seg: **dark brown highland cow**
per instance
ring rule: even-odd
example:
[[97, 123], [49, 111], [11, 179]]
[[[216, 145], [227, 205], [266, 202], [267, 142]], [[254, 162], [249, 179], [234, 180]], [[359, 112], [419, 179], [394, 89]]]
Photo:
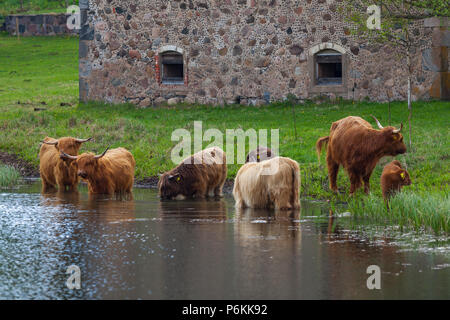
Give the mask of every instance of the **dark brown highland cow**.
[[251, 162], [258, 162], [270, 159], [274, 157], [275, 155], [273, 154], [271, 149], [266, 147], [262, 147], [258, 146], [257, 149], [253, 150], [249, 152], [246, 158], [246, 163]]
[[92, 153], [84, 153], [78, 156], [71, 156], [65, 153], [61, 153], [61, 157], [75, 160], [78, 167], [77, 175], [87, 181], [88, 185], [89, 194], [108, 194], [131, 195], [134, 179], [135, 162], [134, 158], [130, 152], [123, 148], [119, 148], [108, 150], [108, 148], [100, 155], [95, 155]]
[[380, 181], [381, 183], [381, 187], [384, 199], [386, 201], [397, 192], [400, 191], [403, 186], [411, 184], [409, 173], [404, 169], [399, 161], [395, 160], [385, 166], [382, 173]]
[[91, 138], [85, 139], [78, 139], [70, 137], [65, 137], [58, 139], [47, 137], [42, 142], [39, 155], [40, 163], [40, 175], [42, 183], [42, 192], [56, 191], [56, 184], [60, 191], [75, 191], [79, 180], [77, 174], [77, 167], [73, 160], [60, 158], [60, 151], [70, 155], [77, 155], [82, 143], [92, 140]]
[[332, 123], [329, 136], [319, 138], [316, 144], [316, 148], [320, 161], [320, 154], [323, 144], [328, 142], [327, 154], [328, 176], [329, 174], [330, 188], [337, 193], [337, 185], [336, 183], [339, 166], [343, 165], [349, 176], [351, 184], [350, 191], [350, 196], [364, 183], [364, 190], [367, 194], [370, 190], [369, 180], [373, 170], [381, 157], [386, 156], [393, 156], [405, 153], [406, 149], [401, 132], [403, 125], [398, 129], [391, 126], [383, 128], [377, 119], [372, 116], [375, 120], [380, 130], [373, 129], [370, 123], [359, 117], [350, 116]]
[[183, 199], [188, 197], [193, 198], [203, 198], [209, 196], [222, 196], [222, 189], [226, 179], [227, 174], [226, 157], [222, 149], [216, 147], [212, 147], [198, 152], [182, 161], [177, 167], [161, 175], [158, 183], [159, 195], [162, 199]]

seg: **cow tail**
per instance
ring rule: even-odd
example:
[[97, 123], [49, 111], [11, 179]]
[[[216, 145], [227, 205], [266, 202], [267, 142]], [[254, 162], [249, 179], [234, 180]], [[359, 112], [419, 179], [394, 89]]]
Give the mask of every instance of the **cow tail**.
[[325, 136], [327, 137], [322, 137], [317, 140], [316, 145], [316, 150], [318, 158], [318, 161], [320, 165], [320, 155], [322, 150], [323, 144], [328, 144], [329, 140], [329, 136]]

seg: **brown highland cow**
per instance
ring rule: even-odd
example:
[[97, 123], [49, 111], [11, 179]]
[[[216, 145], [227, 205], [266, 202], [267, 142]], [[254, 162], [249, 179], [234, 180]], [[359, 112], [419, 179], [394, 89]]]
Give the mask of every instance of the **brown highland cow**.
[[275, 155], [273, 154], [271, 149], [266, 147], [262, 147], [258, 146], [257, 149], [253, 150], [249, 152], [246, 158], [246, 163], [251, 162], [258, 162], [270, 159], [274, 157]]
[[399, 161], [395, 160], [385, 166], [380, 179], [383, 196], [386, 201], [397, 192], [399, 192], [403, 186], [411, 184], [409, 173], [404, 169]]
[[70, 155], [77, 155], [82, 143], [92, 140], [91, 138], [85, 139], [80, 139], [69, 137], [65, 137], [58, 139], [47, 137], [42, 142], [39, 155], [40, 163], [40, 175], [42, 183], [42, 192], [56, 191], [56, 187], [57, 185], [60, 191], [75, 191], [78, 184], [77, 168], [75, 163], [72, 159], [60, 158], [60, 152], [64, 152]]
[[87, 181], [88, 185], [89, 194], [108, 194], [131, 195], [134, 179], [135, 162], [134, 158], [130, 152], [124, 148], [118, 148], [109, 150], [109, 147], [100, 155], [95, 155], [92, 153], [84, 153], [78, 156], [71, 156], [65, 153], [61, 153], [61, 157], [75, 160], [78, 167], [77, 175]]
[[386, 156], [394, 156], [405, 153], [406, 149], [401, 132], [403, 125], [398, 130], [391, 126], [383, 128], [377, 119], [372, 116], [375, 120], [380, 130], [373, 129], [370, 123], [359, 117], [350, 116], [333, 123], [330, 130], [330, 136], [319, 138], [316, 144], [317, 153], [320, 161], [320, 154], [323, 144], [328, 142], [327, 154], [328, 176], [329, 174], [330, 188], [337, 193], [337, 186], [336, 181], [339, 168], [342, 165], [347, 172], [349, 176], [351, 184], [350, 191], [351, 196], [364, 182], [364, 190], [367, 194], [370, 190], [369, 180], [373, 170], [381, 157]]
[[277, 210], [283, 210], [296, 209], [300, 208], [299, 196], [300, 184], [300, 171], [298, 163], [290, 158], [280, 157], [276, 157], [271, 159], [260, 162], [253, 162], [245, 164], [240, 168], [236, 176], [233, 191], [233, 195], [236, 202], [236, 208], [274, 208]]
[[212, 147], [198, 152], [182, 161], [177, 167], [161, 175], [158, 183], [159, 195], [162, 199], [170, 199], [199, 198], [203, 198], [209, 196], [222, 196], [222, 189], [226, 179], [227, 174], [226, 157], [222, 149], [218, 147]]

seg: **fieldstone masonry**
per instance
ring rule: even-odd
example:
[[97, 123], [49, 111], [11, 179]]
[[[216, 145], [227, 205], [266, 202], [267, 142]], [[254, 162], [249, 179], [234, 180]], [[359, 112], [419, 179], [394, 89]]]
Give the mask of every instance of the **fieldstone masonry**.
[[75, 29], [72, 30], [66, 27], [67, 18], [71, 15], [63, 14], [39, 14], [35, 15], [10, 15], [5, 17], [5, 30], [12, 35], [17, 35], [17, 30], [21, 36], [39, 36], [43, 35], [47, 36], [67, 34], [76, 34], [79, 32]]
[[431, 89], [430, 90], [430, 95], [435, 98], [439, 98], [447, 100], [450, 100], [450, 29], [449, 31], [450, 23], [450, 19], [429, 18], [424, 21], [425, 28], [432, 28], [432, 47], [424, 50], [423, 55], [424, 67], [435, 72]]
[[[80, 87], [80, 101], [94, 100], [118, 103], [130, 102], [144, 107], [169, 101], [210, 104], [239, 103], [257, 105], [286, 98], [290, 93], [303, 100], [318, 95], [384, 101], [388, 99], [406, 99], [407, 77], [403, 61], [398, 60], [398, 48], [364, 43], [350, 32], [351, 25], [343, 22], [337, 9], [342, 0], [144, 0], [138, 2], [129, 0], [80, 0], [82, 23], [79, 51]], [[414, 31], [422, 37], [424, 50], [416, 50], [414, 57], [413, 98], [448, 97], [448, 26], [425, 25], [421, 21]], [[332, 50], [342, 55], [342, 83], [335, 85], [317, 86], [314, 80], [314, 56], [324, 50]], [[166, 50], [182, 53], [184, 81], [177, 84], [164, 84], [161, 79], [161, 56]]]

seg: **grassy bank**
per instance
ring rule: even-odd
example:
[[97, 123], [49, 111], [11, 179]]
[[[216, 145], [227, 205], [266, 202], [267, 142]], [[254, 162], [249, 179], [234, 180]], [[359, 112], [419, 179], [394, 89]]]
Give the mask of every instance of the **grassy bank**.
[[13, 167], [0, 164], [0, 188], [7, 187], [15, 186], [20, 178], [20, 175], [18, 171], [14, 168]]
[[0, 16], [3, 15], [4, 16], [10, 14], [26, 14], [49, 13], [57, 13], [66, 12], [66, 4], [70, 5], [74, 4], [78, 5], [78, 0], [67, 0], [69, 1], [61, 0], [27, 0], [23, 1], [19, 0], [0, 0]]
[[[48, 106], [46, 110], [36, 112], [31, 106], [19, 105], [1, 108], [0, 127], [5, 134], [0, 143], [0, 149], [18, 154], [31, 163], [38, 165], [37, 154], [40, 140], [46, 136], [59, 137], [63, 136], [94, 137], [95, 141], [84, 145], [83, 150], [101, 151], [108, 146], [115, 147], [122, 146], [128, 148], [135, 156], [137, 164], [136, 177], [140, 179], [156, 175], [173, 167], [170, 157], [172, 149], [179, 141], [171, 141], [172, 132], [179, 128], [185, 128], [193, 134], [194, 121], [202, 121], [204, 133], [209, 128], [216, 128], [225, 133], [226, 129], [267, 129], [278, 128], [280, 136], [280, 154], [296, 159], [302, 166], [302, 194], [307, 195], [325, 197], [333, 196], [329, 189], [323, 154], [322, 165], [318, 164], [314, 146], [318, 137], [327, 135], [332, 122], [349, 115], [357, 115], [370, 120], [369, 114], [375, 114], [385, 125], [387, 105], [374, 103], [342, 104], [326, 104], [317, 105], [313, 103], [295, 106], [297, 134], [295, 139], [292, 117], [292, 107], [286, 104], [275, 104], [259, 108], [238, 106], [213, 107], [203, 106], [185, 106], [138, 109], [131, 105], [110, 105], [90, 103], [77, 106], [53, 107]], [[413, 124], [413, 149], [406, 154], [396, 158], [407, 164], [413, 184], [409, 189], [424, 192], [438, 191], [447, 186], [450, 180], [449, 167], [449, 136], [447, 120], [450, 112], [449, 103], [439, 102], [415, 102], [415, 118]], [[406, 122], [405, 103], [395, 103], [391, 105], [393, 123]], [[376, 195], [380, 195], [379, 181], [382, 166], [392, 158], [386, 157], [377, 166], [371, 180], [372, 188]], [[342, 192], [347, 193], [349, 185], [347, 177], [340, 171], [338, 183]], [[232, 163], [229, 167], [229, 177], [233, 177], [240, 166]], [[404, 140], [408, 141], [408, 131], [406, 127]], [[205, 147], [210, 142], [204, 142]]]
[[388, 211], [382, 198], [374, 194], [370, 194], [369, 196], [352, 199], [348, 202], [348, 209], [356, 216], [370, 217], [371, 219], [382, 223], [389, 224], [395, 223], [401, 227], [411, 227], [417, 231], [425, 230], [430, 228], [437, 232], [442, 231], [449, 233], [450, 229], [450, 198], [448, 193], [448, 189], [441, 192], [425, 193], [405, 189], [404, 191], [391, 199], [389, 205], [390, 209]]
[[[350, 115], [361, 116], [375, 125], [369, 114], [374, 114], [384, 125], [388, 125], [388, 104], [361, 102], [326, 102], [319, 104], [312, 101], [292, 107], [290, 103], [276, 103], [258, 108], [232, 105], [218, 107], [181, 105], [174, 107], [139, 109], [132, 105], [109, 105], [100, 103], [78, 104], [78, 66], [77, 55], [78, 43], [76, 38], [57, 37], [23, 38], [18, 42], [15, 38], [0, 36], [0, 128], [2, 135], [0, 150], [16, 154], [37, 167], [39, 143], [45, 136], [60, 137], [64, 136], [93, 137], [95, 141], [84, 144], [82, 151], [102, 152], [107, 146], [115, 147], [122, 146], [132, 151], [137, 163], [136, 178], [154, 177], [174, 166], [170, 159], [172, 148], [179, 142], [170, 140], [174, 129], [184, 128], [193, 133], [194, 121], [202, 121], [204, 133], [207, 129], [216, 128], [225, 133], [227, 129], [280, 129], [280, 154], [294, 159], [301, 164], [302, 196], [331, 199], [335, 203], [346, 201], [350, 182], [342, 169], [338, 175], [339, 196], [329, 190], [324, 154], [320, 166], [315, 153], [315, 143], [318, 137], [327, 136], [332, 122]], [[413, 102], [412, 142], [413, 148], [408, 148], [408, 153], [395, 158], [407, 165], [413, 184], [404, 189], [418, 198], [405, 199], [393, 208], [390, 213], [385, 212], [385, 218], [389, 219], [401, 214], [403, 208], [419, 206], [427, 196], [433, 196], [433, 202], [426, 203], [427, 211], [446, 215], [448, 229], [448, 195], [450, 176], [450, 135], [449, 130], [450, 102]], [[393, 158], [387, 157], [380, 161], [371, 177], [372, 197], [367, 197], [359, 191], [354, 200], [353, 207], [364, 213], [378, 215], [383, 209], [379, 180], [383, 166]], [[405, 124], [404, 135], [405, 141], [409, 141], [409, 129], [407, 123], [407, 107], [405, 102], [391, 103], [391, 123], [398, 126], [401, 121]], [[234, 176], [241, 165], [231, 164], [228, 168], [229, 179]], [[296, 119], [296, 136], [293, 121], [293, 111]], [[441, 201], [447, 204], [441, 207]], [[419, 220], [428, 224], [427, 220]]]
[[19, 39], [0, 33], [0, 108], [46, 108], [50, 106], [57, 106], [61, 104], [78, 104], [78, 38], [74, 37], [23, 37]]

